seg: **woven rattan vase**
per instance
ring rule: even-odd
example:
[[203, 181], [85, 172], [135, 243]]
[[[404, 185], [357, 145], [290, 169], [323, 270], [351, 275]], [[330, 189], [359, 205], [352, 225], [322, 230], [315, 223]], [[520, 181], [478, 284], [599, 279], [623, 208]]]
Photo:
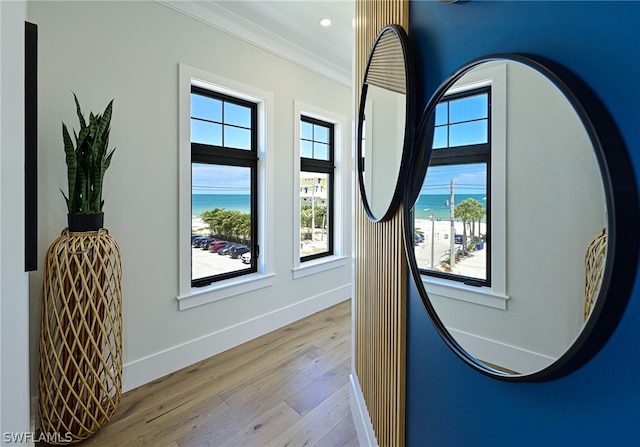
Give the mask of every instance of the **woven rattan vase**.
[[93, 435], [109, 421], [120, 401], [122, 393], [122, 350], [121, 263], [120, 250], [116, 240], [105, 230], [77, 233], [66, 230], [49, 248], [45, 262], [38, 376], [40, 430], [54, 444], [69, 444], [81, 441]]

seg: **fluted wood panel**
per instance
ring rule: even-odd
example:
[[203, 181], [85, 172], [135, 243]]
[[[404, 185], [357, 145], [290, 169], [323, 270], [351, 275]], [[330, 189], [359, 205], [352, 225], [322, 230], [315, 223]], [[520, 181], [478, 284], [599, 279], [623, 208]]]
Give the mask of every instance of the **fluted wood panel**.
[[374, 85], [401, 94], [406, 94], [405, 58], [404, 59], [402, 46], [395, 33], [389, 29], [387, 29], [379, 35], [378, 39], [375, 43], [375, 49], [369, 61], [364, 82], [368, 85]]
[[[355, 367], [378, 443], [382, 447], [400, 447], [405, 445], [405, 339], [407, 266], [402, 237], [402, 211], [398, 211], [392, 219], [386, 222], [373, 223], [367, 217], [359, 199], [356, 214], [355, 249], [356, 253], [354, 329], [355, 335]], [[370, 49], [380, 29], [389, 24], [401, 24], [408, 32], [408, 0], [356, 0], [356, 96], [359, 101], [361, 85]]]

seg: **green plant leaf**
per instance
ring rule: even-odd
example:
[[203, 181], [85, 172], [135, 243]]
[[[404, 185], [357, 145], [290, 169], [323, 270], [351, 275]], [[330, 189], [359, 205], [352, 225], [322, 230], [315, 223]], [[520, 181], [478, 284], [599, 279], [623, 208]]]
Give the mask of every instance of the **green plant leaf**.
[[99, 127], [96, 132], [101, 138], [106, 132], [108, 135], [108, 129], [110, 125], [112, 115], [113, 99], [112, 99], [107, 106], [101, 116], [99, 120]]
[[66, 155], [68, 190], [68, 198], [65, 196], [69, 213], [73, 213], [76, 205], [75, 203], [77, 167], [77, 163], [76, 152], [73, 146], [73, 143], [66, 126], [63, 122], [62, 128], [63, 134], [64, 150]]
[[67, 158], [69, 189], [69, 196], [64, 196], [70, 213], [89, 213], [100, 212], [103, 206], [102, 193], [105, 172], [110, 165], [114, 150], [108, 151], [111, 116], [112, 116], [113, 98], [109, 103], [102, 114], [89, 113], [88, 122], [83, 116], [79, 102], [74, 92], [74, 99], [76, 106], [76, 110], [81, 127], [78, 133], [73, 132], [76, 145], [75, 149], [66, 127], [63, 122], [63, 136]]
[[81, 130], [85, 128], [86, 127], [86, 123], [82, 113], [80, 105], [76, 95], [73, 91], [74, 100], [76, 105], [76, 112], [81, 126]]
[[69, 199], [65, 194], [61, 188], [60, 191], [62, 194], [64, 198], [67, 205], [68, 210], [70, 210], [69, 201]]
[[87, 137], [88, 137], [90, 133], [90, 129], [88, 127], [84, 127], [80, 132], [76, 138], [76, 147], [79, 148], [83, 146]]
[[82, 165], [78, 165], [78, 183], [77, 188], [79, 192], [80, 196], [78, 198], [80, 204], [74, 208], [81, 213], [87, 213], [88, 209], [87, 198], [87, 181], [86, 170]]

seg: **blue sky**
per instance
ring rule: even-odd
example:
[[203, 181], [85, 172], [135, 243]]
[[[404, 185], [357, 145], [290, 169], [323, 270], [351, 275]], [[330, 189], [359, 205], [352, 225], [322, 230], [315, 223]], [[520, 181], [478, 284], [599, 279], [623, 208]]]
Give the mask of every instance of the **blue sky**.
[[421, 194], [450, 194], [450, 180], [454, 178], [454, 193], [459, 194], [486, 194], [486, 165], [482, 164], [468, 164], [464, 165], [456, 165], [429, 167], [421, 190]]
[[250, 194], [250, 168], [244, 167], [213, 165], [194, 163], [192, 166], [192, 194]]

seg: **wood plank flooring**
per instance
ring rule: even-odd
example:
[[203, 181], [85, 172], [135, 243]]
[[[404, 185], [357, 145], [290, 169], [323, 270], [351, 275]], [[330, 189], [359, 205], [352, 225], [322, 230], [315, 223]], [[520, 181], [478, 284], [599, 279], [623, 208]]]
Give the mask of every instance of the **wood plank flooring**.
[[359, 445], [349, 406], [349, 383], [351, 344], [351, 329], [350, 301], [346, 301], [254, 340], [150, 383], [124, 394], [120, 405], [111, 421], [94, 436], [76, 445], [84, 447], [111, 447], [116, 446], [139, 447], [231, 447], [296, 446], [342, 447]]

